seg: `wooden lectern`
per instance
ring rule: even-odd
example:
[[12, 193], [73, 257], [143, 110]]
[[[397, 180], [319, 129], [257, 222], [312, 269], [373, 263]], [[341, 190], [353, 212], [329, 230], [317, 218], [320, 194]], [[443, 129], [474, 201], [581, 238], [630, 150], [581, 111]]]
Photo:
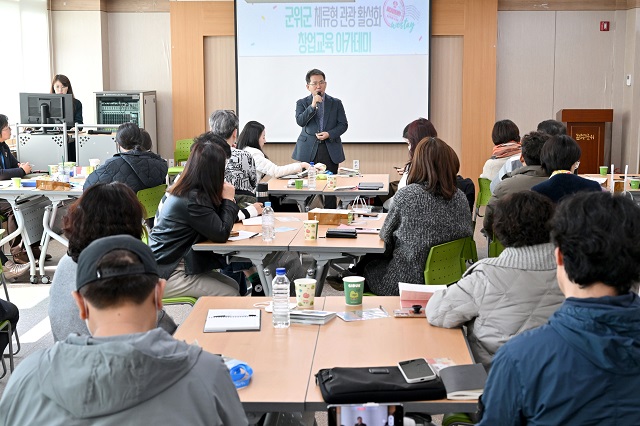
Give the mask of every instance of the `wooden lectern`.
[[582, 149], [582, 153], [579, 170], [580, 174], [599, 172], [599, 166], [604, 165], [605, 157], [605, 123], [613, 121], [613, 109], [562, 109], [557, 114], [557, 120], [567, 124], [567, 134], [574, 138]]

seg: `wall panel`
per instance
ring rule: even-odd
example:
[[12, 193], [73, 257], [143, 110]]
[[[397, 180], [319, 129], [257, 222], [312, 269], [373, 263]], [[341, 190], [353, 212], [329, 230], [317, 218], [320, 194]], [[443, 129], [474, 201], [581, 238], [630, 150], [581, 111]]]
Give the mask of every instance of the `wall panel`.
[[232, 36], [205, 36], [204, 41], [205, 108], [205, 121], [204, 128], [208, 130], [208, 116], [214, 111], [218, 109], [229, 109], [236, 110], [236, 87], [235, 64], [235, 38]]
[[157, 140], [152, 142], [158, 146], [160, 155], [169, 158], [173, 157], [174, 142], [172, 137], [173, 129], [173, 118], [171, 80], [170, 17], [168, 13], [108, 13], [109, 37], [109, 56], [110, 60], [109, 75], [109, 90], [156, 90], [157, 132]]
[[[535, 129], [540, 121], [555, 118], [554, 101], [554, 79], [555, 21], [555, 12], [498, 12], [498, 31], [496, 120], [510, 119], [517, 124], [522, 135]], [[485, 136], [490, 139], [490, 134]]]

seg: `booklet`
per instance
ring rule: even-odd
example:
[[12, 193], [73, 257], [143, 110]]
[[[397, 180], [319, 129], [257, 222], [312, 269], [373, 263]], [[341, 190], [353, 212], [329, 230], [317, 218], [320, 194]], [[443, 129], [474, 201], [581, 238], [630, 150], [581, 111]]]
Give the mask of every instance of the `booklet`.
[[448, 285], [436, 285], [414, 284], [399, 282], [400, 302], [400, 308], [410, 308], [414, 305], [421, 305], [424, 309], [426, 306], [428, 301], [435, 291], [446, 289]]
[[329, 311], [309, 310], [294, 310], [290, 312], [290, 319], [291, 323], [305, 324], [324, 325], [335, 317], [337, 313]]
[[467, 365], [456, 365], [443, 368], [438, 372], [445, 386], [447, 393], [447, 399], [454, 400], [464, 400], [477, 399], [482, 395], [487, 377], [486, 371], [482, 364], [471, 364]]
[[204, 328], [204, 332], [248, 331], [259, 331], [261, 322], [261, 313], [260, 309], [209, 309]]

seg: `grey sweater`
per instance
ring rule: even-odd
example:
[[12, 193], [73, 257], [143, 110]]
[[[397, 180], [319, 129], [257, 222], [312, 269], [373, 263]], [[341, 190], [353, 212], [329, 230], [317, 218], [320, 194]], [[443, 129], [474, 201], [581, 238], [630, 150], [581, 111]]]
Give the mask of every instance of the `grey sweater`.
[[76, 290], [76, 277], [77, 265], [66, 253], [60, 260], [54, 275], [50, 289], [49, 316], [54, 341], [58, 341], [66, 339], [69, 334], [76, 333], [88, 336], [89, 332], [84, 322], [79, 316], [79, 311], [72, 296], [72, 292]]
[[433, 195], [420, 184], [411, 184], [398, 191], [394, 197], [394, 202], [380, 232], [380, 237], [385, 241], [388, 257], [373, 261], [365, 267], [364, 275], [371, 290], [378, 295], [399, 295], [398, 282], [424, 283], [424, 268], [431, 247], [437, 245], [472, 235], [471, 216], [466, 196], [458, 189], [450, 201]]

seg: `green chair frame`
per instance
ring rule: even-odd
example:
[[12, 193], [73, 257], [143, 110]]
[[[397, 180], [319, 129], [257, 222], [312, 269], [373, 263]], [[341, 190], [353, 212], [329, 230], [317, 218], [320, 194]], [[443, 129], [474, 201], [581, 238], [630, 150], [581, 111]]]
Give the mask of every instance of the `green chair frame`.
[[477, 217], [484, 217], [480, 213], [480, 207], [487, 205], [492, 195], [490, 187], [491, 180], [484, 178], [478, 178], [478, 186], [479, 190], [478, 195], [476, 201], [475, 209], [473, 219], [473, 226], [474, 232], [476, 225], [477, 221]]
[[465, 262], [472, 264], [478, 261], [477, 247], [475, 241], [472, 236], [466, 238], [465, 246], [464, 247], [462, 257]]
[[[137, 192], [137, 198], [144, 208], [146, 213], [145, 219], [149, 219], [155, 217], [160, 202], [165, 193], [167, 188], [167, 184], [162, 184], [155, 187], [144, 189]], [[148, 245], [148, 234], [150, 233], [150, 229], [145, 225], [145, 231], [141, 238]]]
[[146, 212], [146, 216], [145, 219], [149, 219], [155, 217], [158, 209], [158, 206], [167, 189], [167, 184], [162, 184], [155, 187], [144, 189], [137, 192], [137, 197], [140, 202], [144, 207]]
[[184, 296], [179, 296], [181, 297], [163, 298], [162, 301], [163, 305], [169, 305], [188, 304], [192, 306], [194, 306], [198, 299], [194, 297]]
[[190, 153], [191, 146], [193, 143], [193, 139], [182, 139], [176, 141], [176, 144], [174, 152], [174, 166], [169, 168], [167, 173], [168, 177], [171, 176], [175, 176], [183, 172], [184, 166], [178, 165], [182, 162], [187, 161]]
[[488, 257], [498, 257], [502, 252], [505, 248], [499, 240], [498, 240], [494, 237], [492, 241], [489, 242], [488, 249]]
[[[9, 320], [4, 321], [0, 322], [0, 333], [7, 333], [9, 337], [8, 341], [8, 345], [9, 349], [8, 355], [10, 362], [10, 371], [13, 372], [14, 370], [14, 356], [12, 338], [12, 329], [11, 324]], [[0, 362], [2, 366], [3, 372], [0, 379], [4, 378], [7, 372], [6, 364], [4, 358], [4, 354], [0, 354]]]
[[424, 273], [425, 284], [430, 285], [438, 284], [441, 285], [447, 285], [459, 281], [466, 269], [466, 264], [463, 258], [463, 252], [464, 248], [467, 243], [467, 238], [464, 238], [431, 247], [425, 266]]

